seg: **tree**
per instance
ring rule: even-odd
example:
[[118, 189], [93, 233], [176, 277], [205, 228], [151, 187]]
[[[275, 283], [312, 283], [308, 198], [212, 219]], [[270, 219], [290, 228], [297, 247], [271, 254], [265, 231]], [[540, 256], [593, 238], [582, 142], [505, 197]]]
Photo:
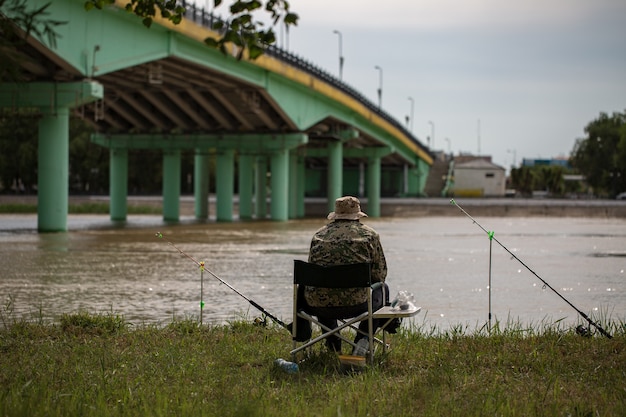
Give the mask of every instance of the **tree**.
[[531, 196], [535, 186], [535, 175], [531, 168], [523, 166], [519, 168], [513, 168], [511, 171], [511, 179], [513, 187], [518, 191], [524, 196]]
[[37, 125], [38, 113], [23, 108], [14, 113], [4, 112], [0, 114], [0, 190], [10, 190], [14, 192], [21, 191], [17, 187], [19, 183], [24, 185], [23, 192], [29, 192], [37, 183]]
[[55, 48], [58, 35], [55, 28], [66, 23], [48, 18], [50, 2], [38, 8], [27, 8], [27, 0], [0, 0], [0, 82], [4, 80], [13, 81], [19, 81], [20, 57], [18, 52], [19, 47], [25, 43], [28, 36], [34, 35], [40, 38], [46, 38], [51, 47]]
[[626, 190], [626, 113], [615, 113], [611, 116], [601, 112], [599, 118], [589, 123], [584, 130], [588, 137], [577, 139], [571, 155], [571, 163], [579, 172], [585, 176], [587, 182], [593, 189], [596, 196], [609, 196], [613, 197], [619, 193]]
[[[248, 51], [248, 55], [252, 60], [263, 54], [264, 50], [276, 42], [276, 37], [272, 27], [278, 24], [284, 24], [287, 28], [292, 25], [297, 25], [298, 15], [290, 11], [289, 1], [283, 0], [253, 0], [247, 1], [233, 0], [229, 8], [229, 17], [224, 21], [219, 21], [213, 24], [213, 29], [223, 34], [219, 39], [207, 38], [204, 43], [219, 50], [227, 55], [227, 45], [231, 44], [238, 47], [238, 60], [243, 57], [244, 51]], [[185, 13], [185, 7], [174, 0], [129, 0], [125, 7], [127, 11], [131, 12], [142, 18], [143, 23], [146, 27], [150, 27], [158, 11], [162, 17], [176, 24], [180, 23]], [[85, 10], [100, 9], [107, 5], [113, 4], [115, 0], [86, 0], [85, 5]], [[270, 18], [272, 23], [269, 28], [264, 28], [264, 23], [259, 19], [255, 19], [252, 14], [257, 11], [264, 11]], [[214, 0], [214, 8], [220, 7], [222, 0]]]
[[[0, 113], [0, 192], [18, 192], [29, 193], [36, 192], [38, 179], [38, 123], [40, 119], [40, 113], [34, 109], [17, 109]], [[71, 193], [100, 193], [108, 191], [108, 150], [97, 146], [90, 146], [89, 138], [94, 129], [83, 120], [77, 117], [71, 117], [69, 128], [70, 140], [69, 144], [70, 180], [69, 188]]]
[[563, 177], [565, 173], [565, 168], [561, 166], [540, 166], [538, 172], [538, 183], [540, 184], [540, 188], [546, 191], [553, 196], [563, 196], [565, 189], [565, 185]]

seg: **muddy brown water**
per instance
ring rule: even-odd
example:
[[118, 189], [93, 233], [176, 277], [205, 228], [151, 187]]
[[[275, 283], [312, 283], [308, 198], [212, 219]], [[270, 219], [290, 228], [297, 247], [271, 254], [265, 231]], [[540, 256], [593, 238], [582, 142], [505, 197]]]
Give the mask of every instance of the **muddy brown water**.
[[[0, 294], [3, 317], [55, 320], [62, 314], [79, 311], [122, 314], [129, 322], [166, 324], [175, 318], [199, 318], [201, 297], [204, 303], [203, 318], [204, 323], [222, 323], [230, 320], [258, 316], [259, 312], [240, 296], [206, 272], [202, 273], [193, 260], [204, 261], [209, 270], [284, 321], [291, 321], [293, 259], [306, 259], [310, 237], [324, 222], [323, 218], [281, 222], [264, 221], [223, 223], [211, 222], [198, 223], [189, 217], [176, 224], [165, 224], [159, 216], [132, 216], [122, 225], [113, 225], [105, 215], [70, 215], [67, 233], [37, 234], [35, 215], [0, 215]], [[543, 279], [578, 309], [589, 315], [626, 321], [626, 220], [617, 218], [523, 217], [474, 217], [478, 224], [465, 217], [430, 217], [364, 219], [380, 233], [389, 266], [388, 282], [393, 296], [399, 289], [412, 292], [423, 311], [414, 320], [417, 324], [442, 328], [462, 324], [472, 329], [488, 322], [490, 297], [493, 323], [511, 320], [530, 325], [561, 320], [565, 324], [578, 322], [579, 314], [544, 284]], [[500, 244], [490, 240], [480, 226], [493, 233]], [[182, 255], [169, 241], [195, 260]], [[154, 236], [158, 231], [164, 234], [162, 240]], [[514, 254], [523, 264], [512, 256], [502, 246]]]

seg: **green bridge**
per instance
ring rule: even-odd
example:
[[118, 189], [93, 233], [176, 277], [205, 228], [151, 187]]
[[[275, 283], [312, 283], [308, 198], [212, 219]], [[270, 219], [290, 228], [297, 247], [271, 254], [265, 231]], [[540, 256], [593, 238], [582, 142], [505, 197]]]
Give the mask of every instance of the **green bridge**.
[[[286, 220], [305, 216], [304, 196], [326, 196], [330, 212], [337, 197], [347, 194], [360, 196], [370, 217], [380, 216], [380, 195], [403, 197], [422, 196], [433, 158], [429, 150], [402, 125], [343, 82], [286, 51], [274, 47], [255, 61], [226, 56], [204, 44], [204, 39], [218, 35], [209, 28], [214, 17], [194, 8], [187, 10], [186, 17], [178, 26], [157, 19], [150, 29], [145, 28], [138, 17], [123, 10], [124, 0], [102, 11], [85, 12], [83, 0], [53, 0], [48, 18], [66, 23], [57, 27], [57, 45], [48, 45], [45, 39], [31, 38], [19, 48], [21, 72], [25, 81], [18, 84], [4, 81], [0, 82], [0, 106], [4, 109], [36, 109], [40, 112], [38, 140], [38, 228], [39, 232], [67, 231], [69, 164], [69, 115], [79, 115], [95, 127], [92, 143], [110, 149], [110, 220], [127, 220], [128, 150], [160, 150], [163, 155], [163, 219], [178, 222], [181, 190], [181, 152], [194, 152], [194, 185], [195, 217], [208, 219], [209, 163], [215, 158], [216, 221], [233, 221], [235, 196], [238, 199], [238, 218]], [[28, 7], [41, 7], [50, 0], [27, 0]]]

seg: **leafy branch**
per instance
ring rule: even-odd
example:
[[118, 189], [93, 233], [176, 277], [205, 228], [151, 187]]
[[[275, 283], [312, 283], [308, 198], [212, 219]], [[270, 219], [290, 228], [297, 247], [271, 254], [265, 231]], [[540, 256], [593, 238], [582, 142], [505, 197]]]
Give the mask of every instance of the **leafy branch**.
[[[131, 12], [142, 18], [142, 22], [147, 28], [151, 27], [153, 20], [156, 16], [157, 10], [159, 11], [161, 16], [175, 24], [180, 23], [185, 12], [185, 8], [177, 4], [176, 0], [129, 0], [125, 7], [126, 11]], [[95, 8], [101, 10], [106, 6], [113, 4], [116, 0], [87, 0], [84, 5], [85, 10], [89, 11]]]
[[[237, 58], [241, 59], [246, 48], [250, 58], [255, 59], [264, 53], [265, 49], [276, 42], [276, 37], [272, 27], [282, 23], [287, 27], [297, 25], [298, 15], [289, 11], [289, 2], [282, 0], [269, 0], [265, 5], [260, 1], [255, 0], [249, 1], [237, 1], [230, 6], [230, 18], [225, 22], [216, 22], [212, 29], [225, 32], [220, 39], [206, 38], [205, 43], [210, 46], [217, 48], [223, 53], [227, 55], [227, 45], [232, 44], [239, 48]], [[263, 23], [254, 19], [251, 13], [264, 7], [266, 13], [270, 15], [272, 24], [268, 29], [263, 29]], [[221, 4], [221, 0], [215, 0], [216, 8]]]
[[0, 0], [0, 30], [3, 35], [3, 40], [9, 39], [14, 41], [18, 33], [15, 26], [22, 28], [23, 32], [22, 39], [26, 39], [31, 34], [41, 38], [47, 38], [49, 44], [52, 48], [56, 48], [56, 42], [58, 35], [55, 30], [56, 27], [68, 23], [66, 22], [54, 20], [47, 17], [50, 13], [47, 10], [51, 3], [47, 3], [39, 8], [27, 9], [27, 0]]
[[46, 39], [49, 46], [55, 49], [57, 40], [60, 35], [55, 31], [56, 27], [68, 23], [49, 18], [48, 6], [52, 3], [47, 3], [37, 8], [29, 8], [26, 0], [0, 0], [0, 80], [18, 81], [20, 77], [20, 63], [23, 59], [19, 53], [19, 47], [25, 44], [28, 37], [32, 35], [40, 39]]
[[[213, 24], [212, 29], [217, 31], [221, 34], [218, 39], [208, 38], [204, 41], [208, 46], [218, 49], [224, 54], [228, 55], [228, 44], [237, 47], [237, 58], [241, 60], [246, 50], [250, 59], [256, 59], [264, 53], [265, 49], [276, 42], [276, 36], [273, 29], [276, 25], [283, 24], [287, 27], [297, 25], [298, 15], [291, 12], [289, 2], [285, 0], [252, 0], [248, 1], [236, 0], [229, 5], [229, 16], [225, 21], [219, 20]], [[130, 0], [124, 8], [141, 18], [144, 25], [149, 28], [157, 14], [175, 24], [180, 23], [185, 13], [185, 8], [173, 0]], [[94, 9], [102, 9], [108, 5], [113, 4], [116, 0], [87, 0], [84, 6], [87, 11]], [[262, 21], [252, 16], [255, 11], [262, 11], [271, 19], [271, 24], [267, 29]], [[222, 4], [222, 0], [214, 0], [214, 7], [218, 8]]]

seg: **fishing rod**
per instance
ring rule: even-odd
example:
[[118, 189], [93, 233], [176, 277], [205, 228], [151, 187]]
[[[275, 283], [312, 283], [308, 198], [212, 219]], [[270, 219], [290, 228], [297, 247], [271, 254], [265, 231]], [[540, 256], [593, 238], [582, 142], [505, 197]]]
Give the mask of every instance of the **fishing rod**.
[[489, 239], [494, 241], [497, 243], [516, 260], [537, 278], [543, 283], [543, 285], [551, 290], [570, 306], [579, 314], [591, 325], [595, 327], [600, 333], [610, 339], [613, 337], [599, 325], [588, 317], [585, 313], [580, 310], [536, 273], [521, 260], [505, 246], [495, 238], [493, 231], [488, 231], [470, 215], [452, 198], [449, 202], [457, 207], [482, 230], [488, 235]]
[[[270, 313], [257, 303], [246, 296], [206, 267], [204, 261], [198, 261], [175, 245], [174, 243], [164, 238], [163, 234], [157, 231], [156, 236], [157, 238], [166, 240], [168, 244], [178, 251], [182, 255], [189, 259], [200, 268], [201, 272], [206, 271], [212, 276], [251, 304], [265, 315], [284, 328], [289, 329], [288, 325]], [[203, 303], [201, 299], [201, 311], [202, 313]]]

